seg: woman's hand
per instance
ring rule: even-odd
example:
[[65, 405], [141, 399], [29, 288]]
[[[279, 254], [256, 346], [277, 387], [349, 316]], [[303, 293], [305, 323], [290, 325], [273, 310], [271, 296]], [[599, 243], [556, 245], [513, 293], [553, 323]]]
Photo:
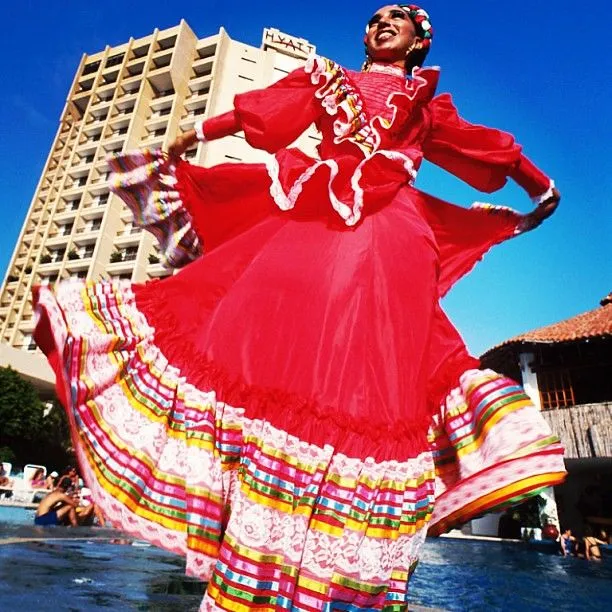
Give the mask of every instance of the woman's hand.
[[197, 136], [195, 130], [192, 129], [178, 136], [170, 146], [169, 145], [168, 152], [169, 156], [176, 159], [180, 158], [183, 153], [191, 146], [197, 142]]
[[553, 188], [551, 197], [548, 198], [538, 205], [537, 208], [530, 213], [524, 215], [518, 227], [519, 234], [532, 230], [539, 226], [542, 222], [553, 214], [557, 208], [561, 198], [560, 192], [555, 188]]

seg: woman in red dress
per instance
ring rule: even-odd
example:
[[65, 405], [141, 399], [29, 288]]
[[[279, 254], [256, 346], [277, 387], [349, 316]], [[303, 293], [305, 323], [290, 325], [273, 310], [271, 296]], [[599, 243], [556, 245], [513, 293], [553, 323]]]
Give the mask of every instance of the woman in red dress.
[[[439, 299], [491, 246], [537, 225], [554, 210], [560, 197], [549, 179], [525, 157], [511, 135], [468, 123], [459, 117], [448, 94], [435, 96], [439, 70], [420, 67], [433, 37], [428, 15], [415, 5], [390, 5], [378, 10], [367, 26], [365, 70], [356, 73], [318, 56], [269, 88], [236, 96], [234, 111], [205, 121], [175, 141], [169, 153], [145, 151], [114, 156], [112, 187], [133, 211], [137, 223], [155, 233], [168, 266], [185, 267], [174, 276], [148, 284], [75, 282], [37, 290], [37, 340], [57, 372], [58, 390], [70, 416], [83, 474], [104, 514], [118, 527], [187, 557], [187, 571], [209, 582], [202, 608], [216, 610], [406, 609], [407, 583], [426, 533], [439, 533], [488, 510], [502, 508], [563, 479], [562, 448], [518, 384], [490, 371], [482, 371], [439, 306]], [[467, 210], [428, 196], [411, 186], [424, 157], [487, 193], [502, 187], [511, 176], [539, 203], [529, 216], [482, 204]], [[240, 131], [252, 145], [275, 154], [267, 164], [195, 167], [178, 157], [195, 139], [212, 140]], [[323, 136], [317, 160], [287, 146], [314, 122]]]

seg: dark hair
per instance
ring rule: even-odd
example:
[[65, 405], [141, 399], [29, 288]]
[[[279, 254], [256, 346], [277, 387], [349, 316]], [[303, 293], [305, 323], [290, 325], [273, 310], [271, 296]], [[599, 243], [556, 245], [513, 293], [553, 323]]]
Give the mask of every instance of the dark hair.
[[405, 69], [407, 74], [410, 75], [414, 67], [421, 67], [424, 63], [429, 51], [429, 47], [425, 48], [415, 49], [407, 55], [405, 62]]
[[58, 485], [58, 488], [65, 492], [69, 491], [73, 486], [73, 482], [72, 481], [69, 477], [65, 476], [63, 477], [62, 477]]

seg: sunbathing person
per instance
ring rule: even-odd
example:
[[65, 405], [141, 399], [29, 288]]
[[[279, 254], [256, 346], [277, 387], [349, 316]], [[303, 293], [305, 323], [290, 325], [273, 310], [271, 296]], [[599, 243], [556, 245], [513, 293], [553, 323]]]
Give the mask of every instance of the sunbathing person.
[[12, 497], [12, 492], [8, 489], [12, 489], [12, 482], [8, 476], [3, 464], [0, 461], [0, 497], [5, 496], [8, 500], [8, 498]]
[[0, 487], [7, 488], [11, 487], [11, 482], [2, 463], [0, 463]]
[[31, 489], [43, 489], [47, 488], [45, 472], [44, 468], [37, 468], [30, 480], [29, 485]]

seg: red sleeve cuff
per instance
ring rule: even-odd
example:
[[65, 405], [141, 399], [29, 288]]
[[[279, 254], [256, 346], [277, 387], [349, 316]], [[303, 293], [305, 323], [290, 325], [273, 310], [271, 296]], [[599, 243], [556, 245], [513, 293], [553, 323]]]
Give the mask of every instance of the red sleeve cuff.
[[537, 198], [548, 191], [551, 185], [551, 179], [538, 168], [526, 157], [526, 156], [521, 155], [519, 162], [511, 171], [510, 176], [516, 183], [526, 190], [530, 197]]
[[203, 122], [201, 131], [207, 141], [218, 139], [235, 133], [241, 130], [240, 122], [237, 115], [234, 110], [233, 110], [221, 115], [208, 119]]

